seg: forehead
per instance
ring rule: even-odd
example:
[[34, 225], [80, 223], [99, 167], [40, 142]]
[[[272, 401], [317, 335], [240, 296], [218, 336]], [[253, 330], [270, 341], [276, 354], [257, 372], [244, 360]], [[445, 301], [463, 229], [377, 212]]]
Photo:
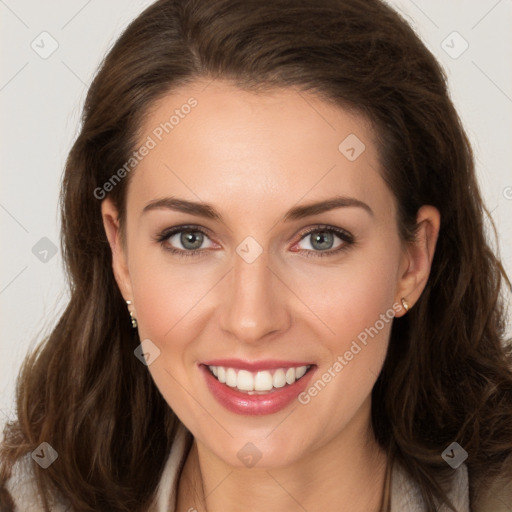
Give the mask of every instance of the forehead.
[[146, 144], [151, 147], [137, 165], [128, 194], [143, 208], [142, 202], [161, 196], [174, 195], [218, 204], [220, 200], [250, 211], [250, 205], [268, 203], [285, 207], [285, 203], [297, 203], [302, 199], [313, 200], [338, 193], [353, 196], [363, 200], [372, 195], [374, 201], [389, 201], [389, 193], [380, 175], [377, 149], [371, 124], [362, 116], [324, 102], [312, 94], [289, 88], [256, 93], [242, 90], [225, 82], [215, 81], [208, 84], [198, 83], [181, 89], [164, 97], [154, 105], [143, 123], [138, 148]]

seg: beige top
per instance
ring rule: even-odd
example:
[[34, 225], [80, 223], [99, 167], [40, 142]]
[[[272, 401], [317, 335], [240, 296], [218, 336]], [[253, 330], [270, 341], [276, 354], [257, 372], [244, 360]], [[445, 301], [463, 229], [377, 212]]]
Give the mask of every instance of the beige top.
[[[181, 426], [177, 434], [173, 448], [168, 458], [161, 478], [153, 505], [147, 512], [176, 512], [175, 507], [180, 469], [186, 458], [190, 447], [188, 430]], [[454, 483], [450, 497], [456, 508], [457, 512], [512, 512], [512, 483], [493, 492], [469, 508], [469, 491], [467, 467], [463, 464], [454, 472]], [[40, 512], [42, 508], [38, 500], [32, 470], [33, 460], [29, 454], [15, 464], [12, 475], [7, 484], [7, 488], [15, 501], [16, 507], [16, 512]], [[418, 487], [415, 483], [397, 464], [392, 470], [391, 491], [391, 512], [427, 512]], [[64, 503], [56, 503], [52, 508], [52, 512], [69, 512]], [[448, 507], [442, 507], [438, 512], [448, 512]]]

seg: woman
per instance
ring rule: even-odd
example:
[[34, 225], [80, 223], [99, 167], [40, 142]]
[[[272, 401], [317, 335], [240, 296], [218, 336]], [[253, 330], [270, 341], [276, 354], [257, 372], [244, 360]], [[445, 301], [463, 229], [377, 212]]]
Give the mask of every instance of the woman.
[[442, 69], [406, 23], [379, 0], [159, 0], [132, 22], [107, 56], [87, 95], [81, 131], [68, 158], [62, 192], [63, 247], [71, 284], [71, 301], [51, 336], [26, 361], [18, 384], [18, 420], [6, 429], [0, 474], [2, 510], [159, 511], [275, 510], [428, 511], [506, 511], [511, 507], [512, 453], [512, 358], [510, 344], [504, 340], [505, 314], [499, 287], [506, 274], [484, 238], [482, 205], [469, 143], [448, 95]]

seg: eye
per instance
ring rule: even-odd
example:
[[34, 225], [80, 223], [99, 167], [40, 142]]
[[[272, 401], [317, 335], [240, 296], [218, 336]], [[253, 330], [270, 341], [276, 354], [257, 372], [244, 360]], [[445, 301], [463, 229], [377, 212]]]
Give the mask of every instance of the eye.
[[[348, 232], [342, 229], [327, 226], [325, 227], [316, 227], [305, 233], [297, 244], [307, 256], [326, 256], [336, 254], [344, 250], [353, 245], [355, 241], [353, 236]], [[303, 243], [302, 247], [299, 246]]]
[[[181, 256], [190, 256], [195, 255], [205, 249], [213, 247], [213, 245], [207, 234], [203, 230], [193, 226], [178, 226], [173, 228], [165, 230], [156, 238], [156, 241], [162, 245], [164, 249]], [[204, 242], [209, 240], [209, 245], [203, 246]]]

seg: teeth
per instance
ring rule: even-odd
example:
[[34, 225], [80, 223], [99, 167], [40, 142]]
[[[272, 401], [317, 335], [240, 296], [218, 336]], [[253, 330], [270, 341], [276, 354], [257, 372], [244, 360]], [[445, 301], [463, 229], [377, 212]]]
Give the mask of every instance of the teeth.
[[217, 377], [220, 383], [226, 383], [226, 371], [224, 367], [210, 367], [210, 369], [212, 368], [216, 368], [218, 373]]
[[286, 380], [285, 373], [283, 369], [280, 369], [276, 370], [273, 376], [273, 387], [278, 388], [280, 388], [286, 385]]
[[307, 368], [303, 366], [296, 369], [296, 379], [299, 379], [306, 373], [307, 369]]
[[265, 392], [270, 391], [274, 388], [281, 388], [288, 384], [292, 384], [297, 380], [304, 376], [310, 366], [283, 368], [254, 372], [219, 366], [209, 366], [211, 373], [222, 383], [239, 390], [254, 394], [253, 392]]
[[254, 380], [254, 390], [259, 391], [268, 391], [272, 389], [273, 385], [273, 377], [269, 371], [260, 371], [259, 373], [258, 371]]
[[236, 386], [239, 390], [250, 391], [254, 390], [254, 381], [253, 377], [251, 373], [245, 370], [239, 370], [237, 377]]
[[232, 368], [227, 368], [226, 373], [226, 385], [230, 386], [231, 387], [236, 387], [237, 383], [237, 375], [236, 371]]

